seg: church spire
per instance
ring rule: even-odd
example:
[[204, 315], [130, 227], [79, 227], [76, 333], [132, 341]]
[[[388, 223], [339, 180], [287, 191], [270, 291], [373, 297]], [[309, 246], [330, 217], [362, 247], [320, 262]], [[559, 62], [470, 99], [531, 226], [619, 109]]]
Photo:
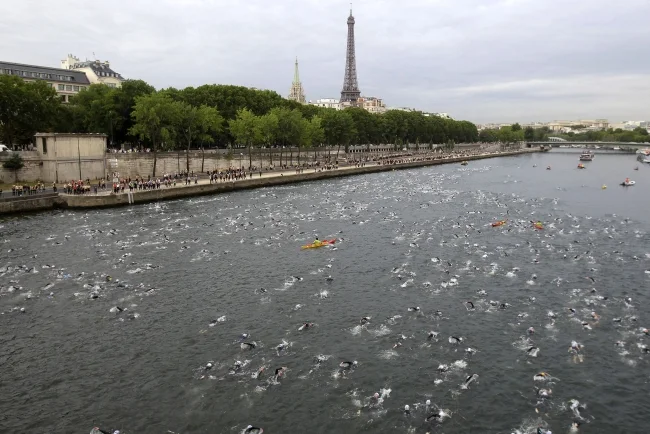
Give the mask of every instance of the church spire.
[[298, 59], [296, 56], [295, 64], [294, 75], [293, 84], [295, 84], [300, 83], [299, 74]]
[[288, 98], [289, 100], [293, 100], [303, 104], [307, 101], [306, 100], [304, 90], [300, 81], [299, 72], [298, 62], [298, 58], [296, 56], [294, 72], [294, 77]]

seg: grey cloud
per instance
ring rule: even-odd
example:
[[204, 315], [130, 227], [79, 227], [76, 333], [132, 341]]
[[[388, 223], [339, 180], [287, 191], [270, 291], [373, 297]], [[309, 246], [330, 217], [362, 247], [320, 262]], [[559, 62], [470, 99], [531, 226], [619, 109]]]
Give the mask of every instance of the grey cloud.
[[[650, 8], [648, 0], [605, 1], [601, 0], [355, 0], [358, 80], [363, 94], [383, 97], [389, 106], [408, 106], [425, 110], [450, 112], [454, 117], [476, 121], [543, 120], [572, 117], [650, 118], [647, 108], [650, 59], [643, 50], [650, 42], [650, 27], [646, 23]], [[309, 99], [338, 96], [342, 83], [349, 2], [341, 0], [251, 0], [244, 2], [217, 0], [143, 0], [85, 3], [69, 0], [46, 3], [35, 0], [21, 0], [5, 10], [0, 18], [0, 47], [4, 60], [54, 66], [69, 52], [81, 57], [109, 59], [117, 71], [130, 78], [140, 78], [160, 88], [194, 86], [206, 83], [228, 83], [272, 89], [286, 95], [292, 78], [294, 57], [299, 56], [301, 77]]]

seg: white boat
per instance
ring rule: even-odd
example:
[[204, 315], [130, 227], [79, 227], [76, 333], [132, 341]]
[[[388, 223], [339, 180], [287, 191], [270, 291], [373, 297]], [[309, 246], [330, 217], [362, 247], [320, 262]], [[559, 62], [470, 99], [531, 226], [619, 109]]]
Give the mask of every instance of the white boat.
[[635, 152], [638, 154], [642, 154], [648, 156], [650, 156], [650, 148], [646, 148], [644, 149], [640, 149]]
[[619, 147], [614, 147], [613, 150], [621, 150], [621, 148]]
[[580, 156], [580, 161], [592, 161], [594, 157], [594, 154], [587, 150], [584, 150]]
[[631, 180], [627, 180], [620, 184], [623, 186], [633, 186], [635, 185], [635, 181]]

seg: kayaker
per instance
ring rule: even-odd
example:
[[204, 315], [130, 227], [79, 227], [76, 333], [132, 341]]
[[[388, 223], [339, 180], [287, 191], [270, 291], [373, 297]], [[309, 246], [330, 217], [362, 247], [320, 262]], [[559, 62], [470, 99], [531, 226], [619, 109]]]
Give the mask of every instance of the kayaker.
[[313, 241], [312, 245], [317, 246], [318, 246], [322, 245], [322, 241], [320, 241], [318, 237], [316, 237], [314, 243]]

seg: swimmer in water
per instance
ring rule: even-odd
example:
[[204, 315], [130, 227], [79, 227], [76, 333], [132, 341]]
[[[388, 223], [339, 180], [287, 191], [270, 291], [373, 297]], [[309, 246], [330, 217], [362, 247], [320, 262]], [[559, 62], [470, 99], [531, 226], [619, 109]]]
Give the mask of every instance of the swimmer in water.
[[462, 343], [463, 339], [464, 338], [460, 337], [450, 336], [449, 339], [449, 343], [454, 344], [458, 344]]
[[534, 346], [533, 346], [528, 349], [527, 350], [528, 355], [529, 355], [532, 357], [537, 357], [538, 351], [539, 353], [539, 348]]
[[266, 370], [266, 366], [261, 366], [258, 370], [256, 374], [256, 378], [260, 378], [262, 375]]
[[439, 371], [437, 372], [443, 373], [449, 371], [449, 366], [445, 364], [440, 364], [437, 369]]
[[410, 407], [409, 405], [405, 405], [404, 410], [405, 415], [410, 415], [411, 411], [410, 412]]
[[256, 348], [257, 345], [256, 342], [246, 343], [248, 342], [243, 342], [240, 344], [240, 348], [243, 350], [251, 350], [255, 348]]
[[243, 366], [243, 363], [240, 361], [236, 361], [234, 364], [232, 371], [234, 373], [240, 371]]
[[466, 303], [465, 301], [466, 308], [469, 312], [469, 310], [474, 310], [475, 308], [475, 307], [472, 301], [467, 301]]
[[275, 370], [275, 375], [274, 377], [277, 382], [281, 377], [283, 377], [287, 369], [286, 367], [280, 367]]
[[288, 342], [284, 341], [276, 346], [276, 350], [278, 355], [279, 356], [281, 352], [287, 349], [289, 345]]
[[428, 334], [428, 338], [429, 340], [437, 338], [438, 334], [437, 332], [431, 331]]
[[248, 425], [246, 429], [244, 431], [245, 434], [261, 434], [263, 433], [263, 429], [258, 427], [255, 427], [251, 425]]
[[362, 317], [360, 321], [361, 326], [362, 325], [365, 325], [369, 323], [370, 319], [370, 317]]
[[540, 372], [533, 377], [534, 381], [543, 381], [548, 379], [551, 377], [545, 372]]
[[312, 323], [304, 323], [298, 330], [300, 331], [308, 329], [313, 327], [315, 325]]
[[344, 361], [339, 364], [341, 370], [350, 370], [354, 369], [357, 365], [358, 364], [357, 361], [351, 361], [353, 362], [348, 361]]
[[533, 334], [535, 333], [535, 329], [533, 327], [529, 327], [527, 330], [527, 331], [529, 334]]
[[212, 362], [208, 362], [204, 368], [204, 370], [207, 370], [205, 371], [212, 369], [214, 365], [213, 364]]
[[408, 310], [410, 312], [418, 312], [420, 311], [420, 307], [418, 306], [416, 307], [409, 307]]
[[469, 384], [478, 379], [478, 374], [473, 374], [469, 376], [467, 376], [465, 381], [464, 384], [466, 388]]

